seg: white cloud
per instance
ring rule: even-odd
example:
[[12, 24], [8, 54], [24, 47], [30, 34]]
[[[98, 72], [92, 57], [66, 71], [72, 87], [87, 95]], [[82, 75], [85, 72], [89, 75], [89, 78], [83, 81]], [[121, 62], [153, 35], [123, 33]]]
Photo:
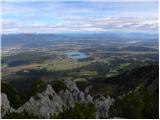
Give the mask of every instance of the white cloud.
[[25, 25], [19, 24], [14, 21], [7, 21], [7, 20], [2, 22], [2, 27], [3, 27], [2, 31], [3, 33], [24, 32], [41, 32], [39, 33], [46, 32], [53, 32], [51, 33], [60, 32], [97, 32], [114, 31], [112, 30], [118, 31], [123, 29], [123, 31], [131, 30], [136, 31], [140, 31], [138, 30], [145, 31], [157, 31], [158, 29], [158, 20], [154, 19], [147, 19], [147, 20], [143, 18], [143, 19], [136, 18], [124, 19], [106, 18], [102, 18], [104, 19], [87, 20], [89, 21], [84, 20], [78, 21], [71, 21], [66, 19], [66, 22], [58, 25], [45, 25], [40, 23], [29, 25]]
[[70, 1], [82, 1], [86, 2], [84, 1], [91, 2], [150, 2], [159, 1], [157, 0], [1, 0], [1, 2], [39, 2], [44, 1], [44, 2], [48, 1], [55, 2], [60, 2], [63, 1], [61, 2]]
[[[144, 4], [143, 3], [139, 5], [139, 3], [133, 4], [121, 3], [123, 4], [117, 4], [111, 3], [113, 4], [103, 3], [98, 4], [95, 2], [143, 2], [141, 1], [150, 2], [158, 1], [156, 0], [102, 0], [1, 0], [3, 4], [2, 5], [2, 25], [4, 33], [15, 32], [73, 32], [71, 31], [79, 32], [77, 31], [83, 32], [87, 31], [94, 32], [101, 32], [113, 30], [130, 30], [157, 31], [158, 25], [156, 7], [155, 3], [151, 5], [150, 3]], [[82, 1], [79, 3], [65, 3], [53, 2], [56, 1]], [[88, 4], [80, 3], [83, 1], [87, 1]], [[28, 2], [34, 1], [32, 4]], [[94, 3], [92, 4], [88, 3], [89, 2]], [[134, 16], [132, 18], [129, 16]], [[40, 2], [43, 1], [43, 3]]]

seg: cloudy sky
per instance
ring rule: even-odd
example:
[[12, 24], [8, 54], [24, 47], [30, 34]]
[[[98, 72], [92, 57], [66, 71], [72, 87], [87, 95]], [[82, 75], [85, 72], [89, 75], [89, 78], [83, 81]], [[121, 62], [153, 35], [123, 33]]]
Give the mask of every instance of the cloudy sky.
[[139, 32], [158, 32], [158, 0], [1, 0], [2, 10], [1, 14], [2, 18], [2, 33], [51, 33], [72, 32], [106, 32], [110, 31]]

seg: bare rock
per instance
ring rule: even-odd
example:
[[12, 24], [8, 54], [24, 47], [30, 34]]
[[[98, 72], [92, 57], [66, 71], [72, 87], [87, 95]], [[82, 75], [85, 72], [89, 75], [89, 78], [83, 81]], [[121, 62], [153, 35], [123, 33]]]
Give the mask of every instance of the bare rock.
[[1, 116], [3, 117], [6, 113], [10, 111], [10, 104], [6, 94], [2, 93], [1, 96]]
[[64, 83], [66, 85], [67, 89], [59, 91], [58, 95], [54, 90], [51, 85], [47, 85], [46, 90], [41, 93], [37, 93], [36, 95], [31, 97], [28, 101], [16, 110], [15, 110], [12, 108], [11, 108], [7, 97], [6, 94], [2, 93], [2, 118], [8, 111], [13, 112], [13, 111], [19, 113], [26, 111], [40, 117], [41, 118], [50, 118], [50, 115], [57, 114], [63, 111], [63, 107], [74, 107], [74, 106], [76, 102], [85, 103], [94, 103], [96, 108], [96, 117], [99, 118], [108, 118], [108, 113], [109, 107], [113, 104], [114, 100], [108, 96], [107, 98], [103, 96], [97, 98], [93, 100], [93, 98], [89, 93], [88, 95], [90, 88], [91, 90], [91, 86], [88, 86], [85, 91], [85, 92], [80, 91], [74, 81], [69, 80], [65, 80]]
[[108, 118], [108, 111], [111, 105], [113, 104], [114, 100], [112, 97], [111, 99], [109, 95], [106, 99], [104, 96], [100, 96], [102, 97], [98, 98], [94, 101], [96, 108], [96, 118]]
[[69, 90], [65, 89], [67, 90], [62, 90], [59, 92], [59, 96], [60, 96], [62, 100], [65, 105], [65, 106], [72, 107], [74, 106], [75, 101], [72, 94]]
[[64, 83], [71, 92], [75, 91], [79, 91], [78, 87], [76, 86], [75, 82], [74, 82], [70, 80], [65, 80]]
[[86, 97], [86, 98], [85, 102], [88, 103], [93, 103], [93, 98], [89, 93]]
[[63, 102], [61, 98], [58, 96], [57, 95], [50, 85], [48, 85], [46, 89], [43, 93], [40, 93], [35, 96], [31, 97], [28, 102], [27, 102], [18, 109], [17, 112], [28, 111], [29, 113], [33, 113], [33, 114], [38, 116], [40, 117], [49, 118], [51, 114], [57, 114], [62, 111]]
[[85, 94], [88, 94], [92, 88], [94, 86], [90, 85], [86, 87], [84, 91]]

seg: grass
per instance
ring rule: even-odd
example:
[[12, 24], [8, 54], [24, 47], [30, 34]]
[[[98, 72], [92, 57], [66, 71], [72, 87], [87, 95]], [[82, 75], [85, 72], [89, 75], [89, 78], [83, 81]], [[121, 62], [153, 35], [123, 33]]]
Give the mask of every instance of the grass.
[[115, 76], [119, 73], [110, 73], [104, 76], [109, 77]]
[[122, 69], [124, 69], [130, 65], [132, 63], [123, 63], [121, 64], [114, 67], [116, 68], [113, 68], [109, 71], [110, 72], [106, 74], [106, 77], [110, 77], [118, 74], [119, 72], [118, 71]]
[[1, 64], [1, 67], [7, 67], [9, 65], [5, 64]]
[[7, 72], [1, 72], [1, 77], [4, 78], [2, 77], [6, 77], [11, 74]]
[[108, 58], [103, 58], [105, 59], [101, 59], [100, 62], [108, 64], [110, 64], [110, 62]]
[[83, 71], [79, 73], [79, 77], [92, 77], [97, 75], [96, 71]]
[[85, 66], [89, 64], [89, 62], [77, 62], [79, 61], [72, 59], [67, 58], [60, 60], [58, 59], [54, 60], [48, 64], [49, 63], [47, 63], [40, 67], [43, 69], [47, 69], [49, 71], [59, 71], [66, 70], [70, 70], [81, 67]]
[[8, 73], [13, 73], [24, 70], [29, 70], [30, 69], [37, 68], [43, 64], [28, 64], [30, 65], [25, 65], [13, 67], [7, 67], [5, 71], [10, 72]]
[[62, 55], [64, 54], [60, 52], [55, 50], [51, 50], [53, 51], [48, 51], [48, 54], [51, 55], [59, 55], [57, 56]]
[[132, 63], [123, 63], [125, 64], [121, 64], [116, 68], [120, 69], [124, 69], [123, 68], [128, 66]]

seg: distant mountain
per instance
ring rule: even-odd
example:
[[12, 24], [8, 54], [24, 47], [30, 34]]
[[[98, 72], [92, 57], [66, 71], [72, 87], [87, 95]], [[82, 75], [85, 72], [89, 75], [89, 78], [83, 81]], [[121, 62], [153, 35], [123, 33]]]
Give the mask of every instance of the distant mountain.
[[85, 33], [77, 34], [70, 34], [72, 33], [64, 34], [6, 34], [2, 35], [1, 40], [2, 44], [2, 48], [5, 47], [15, 46], [24, 47], [43, 47], [48, 46], [55, 43], [53, 42], [55, 41], [64, 41], [68, 40], [70, 41], [77, 40], [75, 41], [92, 40], [101, 40], [116, 41], [120, 42], [127, 41], [136, 40], [140, 40], [145, 42], [147, 41], [151, 42], [158, 41], [158, 34], [139, 33], [128, 33], [114, 32], [110, 32], [108, 33], [97, 33], [83, 34]]

